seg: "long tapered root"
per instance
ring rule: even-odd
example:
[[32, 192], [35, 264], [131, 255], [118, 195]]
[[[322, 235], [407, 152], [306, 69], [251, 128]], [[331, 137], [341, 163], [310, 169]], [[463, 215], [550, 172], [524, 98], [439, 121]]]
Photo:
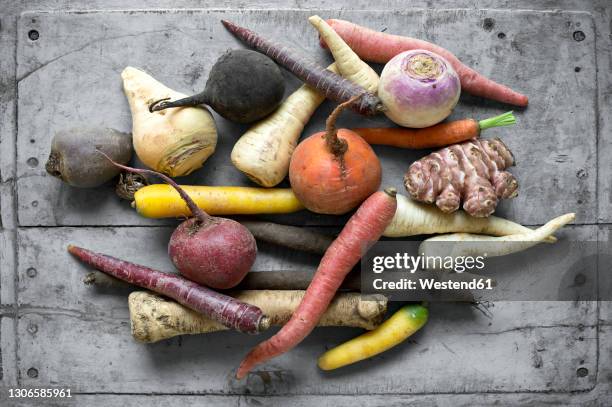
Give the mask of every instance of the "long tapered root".
[[[175, 302], [147, 291], [137, 291], [131, 293], [128, 300], [133, 338], [140, 342], [153, 343], [179, 335], [209, 333], [228, 329], [221, 324]], [[383, 321], [387, 306], [387, 299], [381, 296], [366, 298], [357, 293], [343, 293], [337, 295], [319, 322], [318, 326], [340, 326], [364, 328], [370, 330], [375, 328]], [[260, 332], [272, 325], [279, 326], [283, 325], [288, 321], [303, 297], [305, 291], [297, 290], [246, 290], [231, 294], [237, 299], [262, 308], [266, 316], [259, 321]]]

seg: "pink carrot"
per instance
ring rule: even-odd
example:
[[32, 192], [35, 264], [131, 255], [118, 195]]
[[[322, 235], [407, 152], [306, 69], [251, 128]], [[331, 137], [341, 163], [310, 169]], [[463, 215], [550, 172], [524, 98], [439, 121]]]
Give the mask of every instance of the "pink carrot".
[[230, 328], [247, 333], [257, 333], [269, 327], [269, 320], [258, 307], [244, 303], [233, 298], [216, 292], [177, 275], [162, 272], [149, 268], [75, 246], [69, 244], [68, 251], [79, 260], [97, 269], [126, 282], [145, 288], [173, 299], [185, 306], [203, 314], [208, 317]]
[[[378, 63], [385, 63], [398, 54], [407, 50], [422, 49], [437, 53], [449, 61], [459, 76], [461, 84], [463, 90], [474, 95], [518, 106], [528, 106], [528, 97], [491, 80], [465, 65], [451, 52], [439, 46], [426, 41], [403, 36], [389, 34], [376, 31], [344, 20], [331, 19], [326, 22], [333, 28], [361, 59]], [[324, 41], [320, 39], [321, 46], [326, 48]]]
[[362, 250], [378, 240], [391, 221], [396, 211], [396, 191], [392, 187], [383, 192], [379, 191], [369, 197], [349, 220], [339, 235], [329, 247], [325, 253], [315, 274], [299, 306], [285, 326], [275, 335], [252, 349], [242, 362], [237, 373], [237, 378], [241, 380], [256, 365], [288, 351], [297, 345], [313, 330], [321, 316], [326, 310], [345, 277], [361, 258]]

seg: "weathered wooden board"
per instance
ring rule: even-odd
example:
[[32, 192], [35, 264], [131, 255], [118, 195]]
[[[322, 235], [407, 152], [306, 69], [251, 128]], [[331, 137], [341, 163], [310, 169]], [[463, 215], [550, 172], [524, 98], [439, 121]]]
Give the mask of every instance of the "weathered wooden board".
[[[25, 13], [19, 21], [17, 60], [18, 98], [17, 181], [19, 221], [21, 225], [141, 225], [159, 223], [137, 217], [130, 208], [112, 195], [112, 186], [94, 191], [72, 189], [45, 174], [44, 165], [53, 133], [61, 129], [84, 124], [114, 127], [125, 132], [130, 130], [130, 113], [121, 89], [120, 72], [127, 64], [143, 68], [171, 87], [189, 93], [202, 89], [212, 62], [228, 47], [241, 47], [218, 22], [222, 18], [234, 20], [266, 35], [290, 42], [312, 54], [325, 65], [331, 58], [317, 46], [317, 37], [305, 18], [316, 11], [278, 10], [221, 11], [203, 10], [181, 11], [158, 10], [79, 13]], [[520, 123], [512, 128], [488, 132], [490, 136], [500, 135], [515, 153], [519, 165], [513, 170], [521, 182], [521, 194], [516, 200], [502, 204], [499, 212], [527, 224], [541, 224], [555, 214], [576, 210], [579, 223], [593, 223], [596, 219], [596, 96], [594, 34], [592, 18], [588, 13], [566, 12], [447, 10], [359, 11], [321, 11], [321, 16], [346, 18], [375, 28], [432, 40], [452, 50], [465, 62], [487, 75], [529, 94], [531, 102], [528, 110], [516, 112]], [[217, 117], [220, 136], [218, 151], [199, 172], [183, 181], [204, 184], [248, 184], [246, 178], [230, 165], [229, 156], [233, 143], [246, 127], [231, 124]], [[423, 154], [378, 147], [384, 170], [384, 184], [401, 187], [401, 176], [411, 161]], [[471, 117], [482, 118], [502, 112], [509, 107], [465, 96], [452, 118]], [[282, 219], [297, 224], [330, 224], [341, 220], [304, 213]], [[365, 119], [347, 113], [340, 124], [369, 126], [389, 124], [385, 118]], [[318, 112], [304, 133], [320, 129], [331, 106], [327, 103]], [[585, 40], [576, 41], [571, 34], [577, 24], [585, 34]], [[484, 29], [482, 22], [485, 17], [494, 19], [494, 29]], [[29, 40], [27, 34], [33, 28], [41, 35], [37, 41]], [[287, 73], [290, 91], [299, 83]]]
[[[171, 228], [132, 227], [128, 228], [26, 228], [19, 231], [18, 297], [20, 310], [17, 332], [19, 339], [18, 358], [22, 384], [27, 386], [71, 384], [74, 392], [250, 394], [349, 394], [462, 393], [477, 392], [484, 388], [497, 392], [582, 391], [594, 386], [597, 369], [597, 305], [592, 303], [550, 302], [496, 302], [485, 314], [468, 305], [432, 304], [430, 323], [408, 343], [371, 360], [338, 372], [324, 373], [316, 369], [315, 360], [325, 349], [355, 335], [359, 331], [351, 329], [319, 329], [296, 349], [259, 369], [245, 382], [237, 382], [231, 377], [242, 356], [261, 339], [229, 332], [182, 338], [152, 345], [136, 344], [130, 336], [125, 293], [99, 292], [80, 283], [86, 269], [65, 252], [66, 244], [71, 243], [164, 269], [171, 268], [164, 249]], [[271, 247], [263, 247], [255, 268], [295, 269], [316, 265], [316, 259], [305, 260]], [[598, 229], [593, 226], [576, 226], [566, 230], [562, 236], [584, 240], [594, 239]], [[581, 367], [588, 369], [590, 375], [578, 377], [575, 370]], [[37, 369], [37, 378], [28, 377], [27, 370]]]

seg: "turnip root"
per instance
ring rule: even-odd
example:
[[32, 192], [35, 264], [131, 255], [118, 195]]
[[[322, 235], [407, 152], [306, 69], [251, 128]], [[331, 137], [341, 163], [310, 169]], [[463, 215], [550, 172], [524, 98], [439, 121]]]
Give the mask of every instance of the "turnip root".
[[227, 289], [236, 286], [250, 270], [255, 260], [257, 249], [254, 237], [244, 226], [234, 220], [211, 216], [198, 207], [185, 191], [175, 182], [170, 178], [162, 174], [149, 170], [132, 168], [115, 163], [119, 167], [127, 171], [139, 174], [148, 174], [157, 175], [174, 188], [189, 207], [193, 217], [181, 223], [172, 234], [168, 247], [169, 256], [176, 267], [182, 275], [191, 280], [218, 289]]
[[514, 158], [511, 152], [499, 138], [489, 140], [477, 139], [450, 146], [437, 151], [413, 163], [409, 168], [404, 178], [404, 183], [407, 190], [413, 198], [421, 202], [434, 203], [444, 212], [450, 213], [458, 210], [463, 200], [463, 209], [469, 214], [475, 217], [486, 217], [494, 212], [499, 199], [505, 199], [512, 198], [518, 195], [518, 183], [514, 176], [504, 169], [514, 165]]
[[426, 256], [439, 256], [443, 258], [447, 256], [453, 257], [478, 256], [495, 257], [502, 256], [522, 251], [532, 247], [544, 241], [551, 236], [558, 230], [575, 219], [575, 213], [569, 213], [553, 219], [544, 225], [537, 229], [522, 233], [498, 237], [487, 236], [475, 234], [459, 233], [437, 236], [427, 239], [421, 243], [418, 251]]
[[132, 67], [126, 67], [122, 73], [124, 91], [128, 99], [132, 115], [132, 129], [134, 148], [141, 161], [148, 167], [173, 177], [188, 175], [195, 170], [201, 167], [208, 157], [215, 151], [217, 140], [217, 132], [214, 120], [208, 110], [202, 107], [191, 107], [179, 108], [153, 113], [149, 113], [149, 104], [153, 101], [166, 98], [182, 98], [186, 96], [165, 86], [144, 72]]
[[[308, 85], [304, 84], [285, 99], [278, 109], [265, 119], [257, 123], [241, 136], [234, 146], [231, 155], [232, 164], [254, 182], [265, 187], [273, 187], [280, 183], [287, 175], [291, 157], [304, 128], [316, 110], [325, 99], [324, 95]], [[326, 68], [333, 72], [338, 72], [333, 64]]]
[[229, 50], [220, 57], [211, 69], [204, 91], [196, 95], [173, 101], [164, 99], [153, 102], [148, 108], [153, 112], [160, 111], [168, 108], [186, 106], [208, 105], [224, 118], [239, 123], [251, 123], [265, 117], [277, 108], [283, 98], [285, 87], [283, 75], [277, 65], [267, 56], [251, 50]]
[[45, 167], [48, 173], [74, 187], [87, 188], [99, 187], [119, 174], [119, 169], [99, 154], [98, 150], [103, 151], [114, 160], [122, 164], [128, 163], [132, 155], [132, 140], [130, 135], [107, 128], [73, 128], [57, 132], [54, 136], [51, 143], [51, 151]]
[[441, 56], [432, 52], [424, 50], [412, 50], [398, 54], [387, 63], [382, 71], [378, 90], [378, 94], [387, 109], [385, 113], [388, 118], [401, 126], [415, 128], [425, 128], [438, 123], [448, 117], [458, 102], [461, 88], [459, 78], [450, 63]]
[[378, 91], [379, 79], [378, 75], [367, 63], [363, 62], [335, 31], [320, 17], [316, 15], [310, 17], [309, 21], [318, 31], [321, 39], [324, 40], [332, 53], [336, 62], [335, 64], [340, 74], [346, 79], [356, 84], [361, 86], [368, 91], [375, 93]]
[[[146, 291], [138, 291], [130, 294], [128, 301], [129, 305], [132, 334], [137, 341], [147, 343], [152, 343], [179, 335], [209, 333], [228, 329], [226, 327], [175, 302]], [[387, 299], [382, 296], [363, 298], [359, 293], [343, 293], [337, 295], [319, 321], [317, 326], [334, 326], [355, 327], [367, 329], [373, 329], [383, 321], [387, 306]], [[269, 317], [271, 325], [281, 326], [287, 322], [298, 306], [304, 295], [305, 291], [288, 291], [258, 290], [256, 291], [240, 291], [232, 294], [237, 300], [259, 307]]]
[[[460, 232], [500, 236], [530, 233], [532, 230], [517, 223], [494, 216], [483, 218], [470, 217], [466, 212], [460, 210], [452, 213], [445, 213], [433, 206], [416, 202], [398, 193], [397, 197], [397, 208], [394, 218], [383, 234], [387, 237], [405, 237], [409, 236]], [[546, 241], [556, 241], [552, 235]]]

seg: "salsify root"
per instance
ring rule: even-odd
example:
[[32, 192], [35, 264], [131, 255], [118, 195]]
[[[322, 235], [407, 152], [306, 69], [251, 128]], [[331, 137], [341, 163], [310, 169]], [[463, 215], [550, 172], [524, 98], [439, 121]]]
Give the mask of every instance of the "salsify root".
[[[133, 337], [139, 342], [152, 343], [179, 335], [208, 333], [229, 329], [221, 324], [175, 302], [147, 291], [137, 291], [130, 294], [128, 299], [132, 332]], [[387, 308], [387, 299], [383, 296], [370, 296], [366, 298], [358, 293], [343, 293], [337, 295], [319, 321], [317, 326], [335, 326], [356, 327], [371, 330], [378, 326], [384, 318]], [[238, 300], [261, 308], [270, 319], [270, 323], [277, 326], [284, 325], [298, 306], [304, 295], [305, 291], [299, 290], [246, 290], [233, 293], [232, 296]]]
[[514, 157], [506, 145], [499, 138], [489, 140], [477, 139], [444, 148], [425, 157], [415, 162], [411, 165], [404, 178], [404, 182], [407, 190], [413, 198], [421, 202], [434, 203], [444, 212], [449, 213], [458, 210], [462, 200], [464, 210], [469, 214], [476, 217], [487, 217], [494, 212], [499, 199], [505, 199], [512, 198], [518, 195], [518, 183], [514, 176], [504, 169], [514, 165]]

